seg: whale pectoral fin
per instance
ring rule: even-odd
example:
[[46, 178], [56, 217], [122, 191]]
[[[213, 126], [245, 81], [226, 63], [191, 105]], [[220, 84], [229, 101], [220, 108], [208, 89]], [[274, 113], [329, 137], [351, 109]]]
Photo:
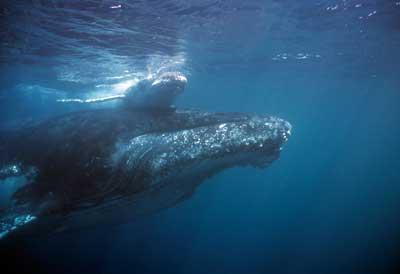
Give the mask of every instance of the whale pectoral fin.
[[32, 222], [37, 218], [31, 211], [29, 204], [25, 201], [16, 198], [17, 193], [19, 193], [24, 189], [30, 189], [31, 183], [28, 183], [28, 180], [22, 176], [18, 177], [12, 178], [7, 178], [2, 185], [0, 185], [1, 196], [0, 197], [0, 240], [2, 243], [4, 238], [10, 238], [10, 236], [20, 234], [20, 231], [24, 231], [23, 227]]
[[79, 103], [86, 104], [99, 103], [116, 100], [121, 99], [122, 99], [126, 96], [123, 94], [119, 94], [121, 95], [116, 95], [103, 97], [88, 99], [71, 98], [69, 99], [58, 99], [57, 102], [68, 103]]
[[23, 226], [25, 226], [30, 223], [33, 223], [37, 218], [36, 216], [29, 214], [12, 214], [7, 216], [0, 219], [0, 240], [10, 236], [12, 234], [18, 233], [19, 229], [20, 231]]
[[[0, 244], [5, 240], [20, 238], [30, 235], [38, 234], [47, 229], [46, 225], [42, 226], [42, 217], [47, 215], [51, 211], [56, 209], [58, 205], [52, 193], [46, 193], [39, 191], [35, 185], [38, 182], [32, 182], [21, 187], [12, 194], [8, 201], [7, 205], [0, 207]], [[50, 232], [51, 227], [48, 227]]]

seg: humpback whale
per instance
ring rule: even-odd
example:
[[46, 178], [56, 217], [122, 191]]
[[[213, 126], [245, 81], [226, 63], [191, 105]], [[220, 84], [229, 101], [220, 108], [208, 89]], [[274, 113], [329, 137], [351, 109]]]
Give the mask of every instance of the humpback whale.
[[71, 103], [79, 103], [88, 104], [99, 103], [118, 100], [122, 101], [122, 107], [136, 109], [142, 108], [147, 109], [170, 109], [177, 96], [178, 96], [183, 92], [187, 82], [187, 78], [182, 73], [175, 71], [169, 71], [145, 78], [138, 82], [137, 84], [130, 87], [122, 94], [114, 95], [103, 97], [88, 99], [76, 99], [78, 98], [62, 99], [58, 100], [58, 102]]
[[201, 182], [220, 171], [231, 167], [248, 165], [262, 168], [267, 166], [279, 157], [280, 151], [290, 134], [291, 126], [287, 121], [273, 116], [239, 113], [213, 113], [192, 110], [152, 111], [144, 109], [111, 108], [79, 111], [56, 117], [25, 128], [0, 131], [0, 194], [0, 238], [10, 239], [47, 234], [103, 224], [116, 224], [126, 222], [141, 214], [149, 213], [170, 207], [190, 197]]

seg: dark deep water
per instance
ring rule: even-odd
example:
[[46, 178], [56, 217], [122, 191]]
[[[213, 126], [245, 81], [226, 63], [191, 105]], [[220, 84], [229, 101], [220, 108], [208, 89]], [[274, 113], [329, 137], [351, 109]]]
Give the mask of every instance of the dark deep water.
[[178, 69], [188, 76], [188, 87], [176, 105], [211, 111], [232, 111], [269, 113], [287, 119], [293, 126], [293, 133], [280, 158], [267, 169], [237, 168], [224, 171], [203, 184], [191, 199], [153, 215], [138, 218], [127, 224], [115, 227], [103, 227], [31, 240], [12, 254], [21, 267], [33, 273], [258, 273], [306, 274], [310, 273], [361, 274], [400, 273], [396, 263], [400, 241], [400, 155], [400, 2], [387, 0], [294, 1], [139, 0], [135, 1], [10, 1], [1, 5], [0, 100], [1, 124], [26, 123], [75, 109], [54, 102], [59, 98], [93, 96], [118, 92], [131, 80], [157, 70]]

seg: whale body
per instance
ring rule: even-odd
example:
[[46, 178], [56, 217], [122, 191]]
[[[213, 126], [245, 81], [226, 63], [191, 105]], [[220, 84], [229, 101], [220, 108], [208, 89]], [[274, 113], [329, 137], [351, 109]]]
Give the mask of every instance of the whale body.
[[0, 194], [0, 200], [0, 238], [20, 237], [82, 228], [102, 224], [116, 224], [132, 220], [137, 215], [150, 213], [161, 209], [170, 207], [190, 197], [201, 182], [220, 171], [230, 167], [251, 165], [257, 167], [265, 167], [279, 157], [280, 151], [290, 134], [291, 126], [287, 121], [273, 116], [237, 113], [213, 113], [189, 110], [160, 111], [132, 110], [124, 108], [113, 108], [82, 111], [63, 115], [29, 127], [15, 130], [0, 131]]

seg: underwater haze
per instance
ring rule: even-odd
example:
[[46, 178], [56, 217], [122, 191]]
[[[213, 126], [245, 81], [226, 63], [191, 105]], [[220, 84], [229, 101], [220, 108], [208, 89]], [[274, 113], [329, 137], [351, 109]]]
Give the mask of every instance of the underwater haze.
[[[133, 218], [128, 223], [116, 226], [99, 226], [29, 239], [14, 248], [1, 251], [0, 264], [19, 273], [128, 273], [147, 274], [160, 273], [183, 274], [376, 274], [399, 273], [400, 214], [400, 0], [394, 0], [137, 0], [106, 0], [100, 1], [52, 0], [26, 1], [3, 1], [0, 8], [0, 128], [28, 125], [63, 114], [97, 107], [61, 102], [73, 98], [90, 99], [121, 94], [141, 80], [161, 72], [178, 71], [187, 77], [186, 89], [176, 102], [177, 108], [217, 112], [242, 112], [274, 115], [290, 121], [292, 133], [279, 158], [266, 169], [243, 167], [228, 169], [206, 180], [189, 199], [156, 213]], [[117, 107], [111, 102], [98, 107], [111, 108]]]

